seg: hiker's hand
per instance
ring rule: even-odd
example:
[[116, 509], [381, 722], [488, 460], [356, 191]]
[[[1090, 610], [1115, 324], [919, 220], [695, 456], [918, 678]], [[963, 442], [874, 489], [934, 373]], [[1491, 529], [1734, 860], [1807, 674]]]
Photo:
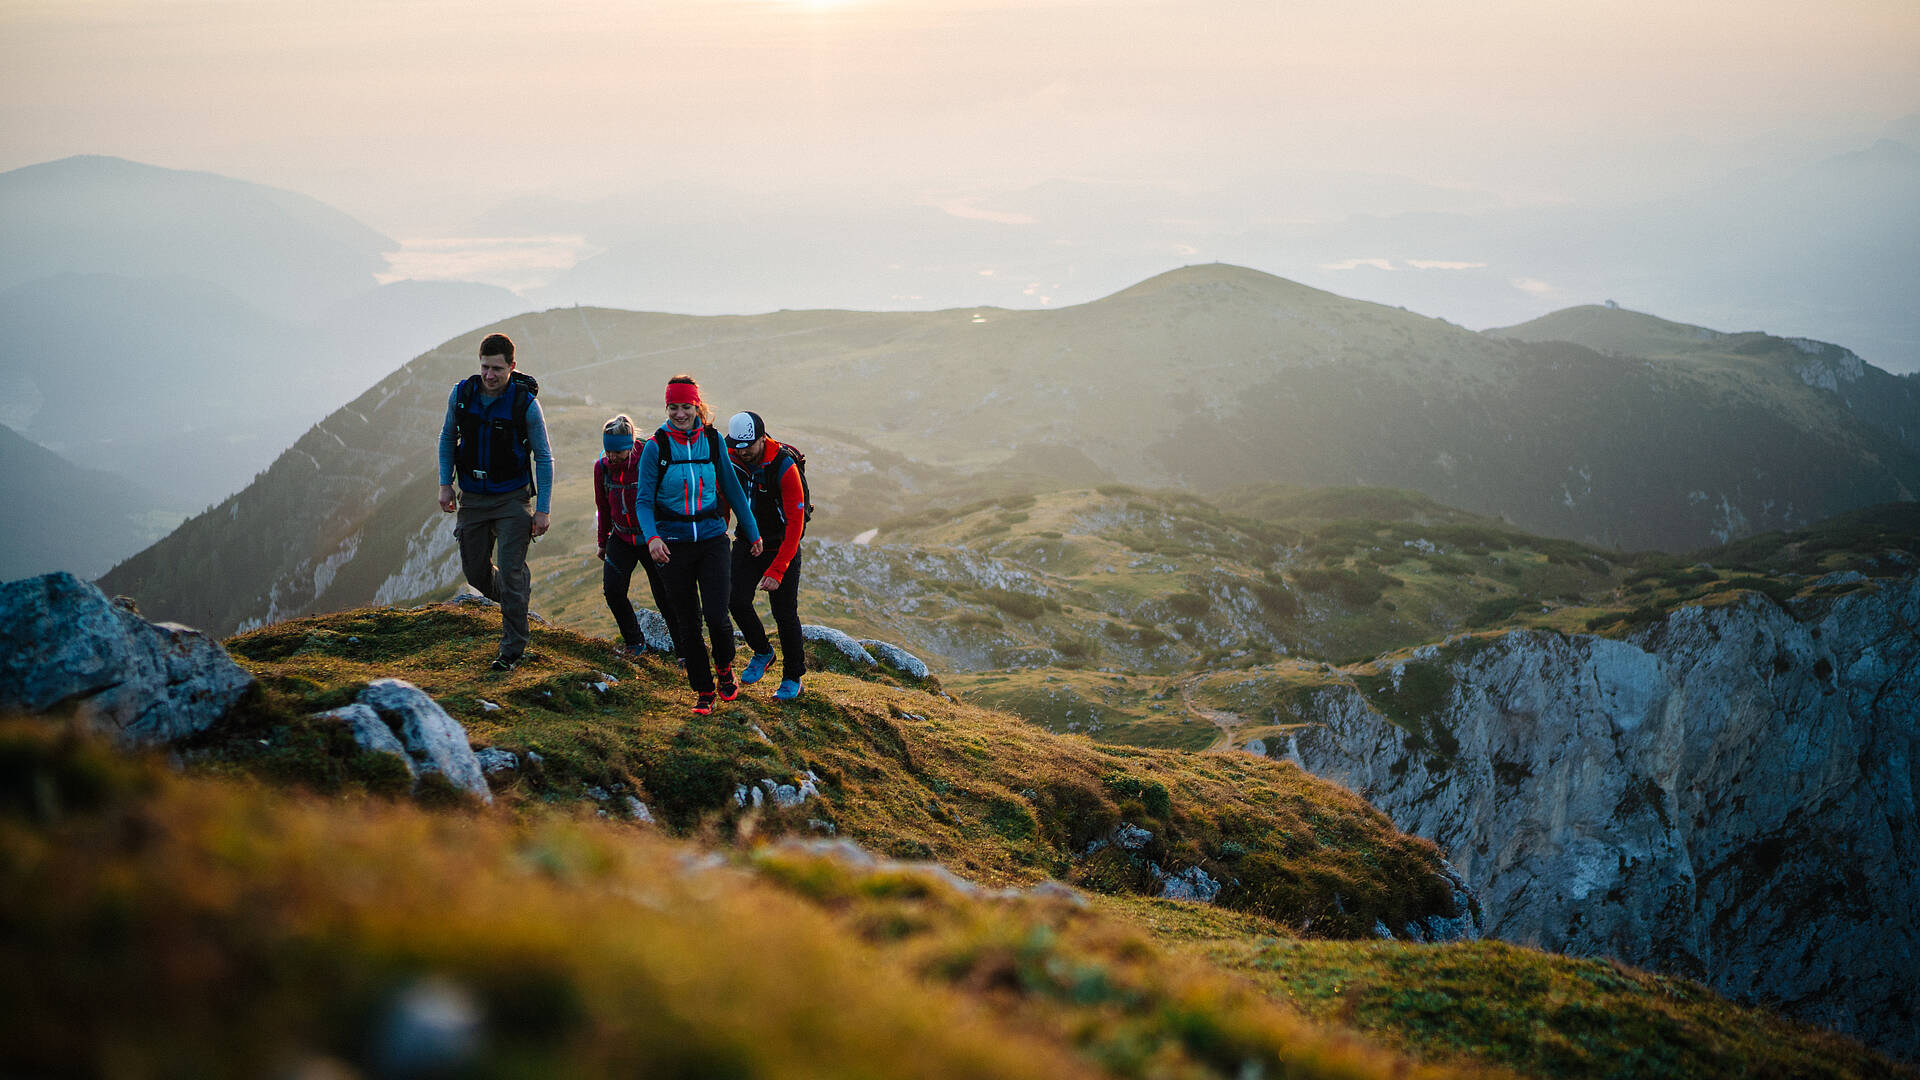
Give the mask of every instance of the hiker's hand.
[[441, 484], [438, 491], [438, 503], [441, 510], [447, 513], [453, 513], [457, 508], [457, 499], [453, 485], [447, 484]]
[[655, 537], [648, 541], [648, 552], [656, 564], [665, 565], [669, 560], [669, 550], [667, 545], [661, 538]]
[[751, 543], [749, 549], [752, 556], [759, 557], [763, 552], [764, 548], [764, 544], [763, 540], [756, 538]]
[[550, 527], [550, 514], [546, 512], [537, 512], [533, 515], [531, 529], [531, 536], [536, 537], [544, 535]]
[[598, 559], [602, 561], [606, 561], [606, 550], [604, 546], [598, 548], [596, 554]]
[[778, 589], [780, 585], [780, 580], [770, 575], [761, 577], [758, 588], [764, 591], [772, 592]]

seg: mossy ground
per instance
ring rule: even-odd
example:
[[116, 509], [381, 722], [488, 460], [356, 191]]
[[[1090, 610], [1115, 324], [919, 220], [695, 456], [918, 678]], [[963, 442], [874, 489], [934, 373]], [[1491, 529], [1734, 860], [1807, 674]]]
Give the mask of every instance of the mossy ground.
[[1273, 997], [1318, 1020], [1353, 1029], [1426, 1060], [1494, 1066], [1522, 1075], [1589, 1078], [1666, 1076], [1707, 1078], [1912, 1076], [1912, 1071], [1879, 1058], [1845, 1037], [1730, 1003], [1697, 983], [1643, 972], [1602, 959], [1572, 959], [1487, 940], [1419, 948], [1385, 942], [1317, 942], [1276, 935], [1244, 915], [1133, 897], [1100, 897], [1094, 906], [1146, 929], [1157, 942], [1249, 978]]
[[[1433, 845], [1402, 834], [1358, 797], [1282, 762], [1098, 744], [1083, 737], [1050, 734], [1014, 716], [962, 703], [897, 677], [810, 672], [805, 696], [791, 705], [772, 701], [763, 682], [706, 717], [694, 716], [682, 672], [667, 659], [614, 660], [609, 643], [559, 628], [536, 628], [528, 658], [511, 674], [488, 671], [498, 614], [476, 605], [436, 605], [414, 610], [372, 609], [286, 622], [232, 639], [230, 650], [264, 687], [232, 726], [188, 748], [197, 767], [212, 771], [261, 773], [331, 791], [388, 791], [396, 777], [368, 774], [378, 756], [356, 753], [338, 723], [312, 718], [314, 710], [343, 704], [374, 677], [397, 676], [416, 683], [466, 726], [473, 743], [541, 757], [500, 784], [496, 795], [507, 804], [593, 802], [616, 814], [635, 796], [678, 832], [742, 839], [832, 831], [892, 857], [934, 859], [979, 882], [1016, 885], [1054, 877], [1102, 891], [1153, 889], [1153, 863], [1170, 873], [1197, 866], [1225, 885], [1218, 901], [1323, 935], [1357, 935], [1450, 909]], [[811, 771], [822, 797], [787, 810], [737, 806], [735, 791], [767, 780], [793, 785]], [[1136, 852], [1088, 849], [1124, 821], [1149, 831], [1154, 839]]]
[[[1432, 1077], [1522, 1074], [1549, 1076], [1907, 1076], [1844, 1040], [1732, 1006], [1692, 984], [1490, 944], [1453, 947], [1305, 940], [1260, 914], [1118, 893], [1081, 902], [1049, 893], [991, 895], [913, 865], [871, 865], [810, 844], [707, 845], [592, 815], [585, 806], [506, 801], [489, 811], [342, 790], [330, 795], [127, 756], [55, 722], [0, 719], [0, 962], [0, 1066], [10, 1074], [169, 1077], [398, 1074], [385, 1033], [408, 993], [435, 986], [471, 1011], [471, 1039], [455, 1041], [433, 1075], [488, 1077], [631, 1075], [674, 1077]], [[1172, 798], [1145, 781], [1114, 784], [1147, 805]]]
[[1163, 676], [1070, 669], [1014, 669], [946, 675], [942, 684], [969, 701], [1010, 712], [1055, 733], [1081, 733], [1099, 742], [1187, 750], [1202, 750], [1214, 743], [1215, 729], [1203, 719], [1190, 714], [1181, 699], [1175, 679]]

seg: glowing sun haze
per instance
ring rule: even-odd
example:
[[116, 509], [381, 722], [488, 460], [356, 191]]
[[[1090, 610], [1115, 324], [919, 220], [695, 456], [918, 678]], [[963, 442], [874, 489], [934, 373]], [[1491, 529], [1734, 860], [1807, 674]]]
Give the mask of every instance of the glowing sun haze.
[[1193, 182], [1290, 168], [1384, 173], [1522, 199], [1579, 197], [1681, 177], [1694, 157], [1735, 158], [1775, 142], [1871, 134], [1920, 104], [1920, 5], [1907, 0], [1543, 3], [1410, 0], [1178, 0], [662, 0], [628, 3], [346, 0], [324, 5], [278, 0], [9, 0], [0, 11], [10, 61], [0, 73], [0, 169], [77, 153], [103, 153], [275, 183], [317, 195], [389, 229], [428, 209], [474, 211], [509, 193], [534, 190], [586, 198], [648, 183], [725, 184], [740, 191], [819, 185], [1013, 185], [1069, 174]]

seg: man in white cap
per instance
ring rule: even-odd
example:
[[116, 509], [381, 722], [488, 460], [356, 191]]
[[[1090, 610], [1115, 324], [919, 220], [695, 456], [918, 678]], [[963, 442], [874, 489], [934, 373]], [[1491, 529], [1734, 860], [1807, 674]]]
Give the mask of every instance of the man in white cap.
[[799, 545], [811, 507], [804, 473], [805, 455], [768, 437], [763, 419], [755, 412], [739, 412], [729, 419], [727, 434], [728, 449], [751, 505], [751, 511], [765, 544], [760, 555], [753, 555], [745, 543], [734, 543], [729, 612], [753, 653], [738, 681], [749, 685], [761, 679], [774, 658], [770, 641], [753, 605], [755, 589], [767, 591], [779, 637], [783, 677], [773, 697], [783, 701], [799, 697], [804, 670], [804, 643], [797, 609], [800, 563]]

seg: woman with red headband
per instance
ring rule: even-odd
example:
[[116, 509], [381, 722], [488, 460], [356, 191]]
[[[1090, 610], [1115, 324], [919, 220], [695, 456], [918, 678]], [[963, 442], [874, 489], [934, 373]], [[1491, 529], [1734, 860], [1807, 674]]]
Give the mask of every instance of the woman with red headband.
[[[711, 411], [690, 374], [671, 377], [665, 392], [667, 419], [641, 449], [635, 512], [649, 555], [659, 568], [676, 645], [686, 663], [689, 684], [696, 694], [695, 714], [710, 714], [716, 694], [724, 700], [734, 700], [739, 692], [731, 667], [736, 651], [729, 612], [731, 551], [726, 533], [728, 508], [750, 506], [716, 430], [711, 427]], [[742, 513], [741, 527], [756, 557], [764, 549], [753, 513]], [[699, 637], [703, 616], [711, 643], [711, 663]]]

